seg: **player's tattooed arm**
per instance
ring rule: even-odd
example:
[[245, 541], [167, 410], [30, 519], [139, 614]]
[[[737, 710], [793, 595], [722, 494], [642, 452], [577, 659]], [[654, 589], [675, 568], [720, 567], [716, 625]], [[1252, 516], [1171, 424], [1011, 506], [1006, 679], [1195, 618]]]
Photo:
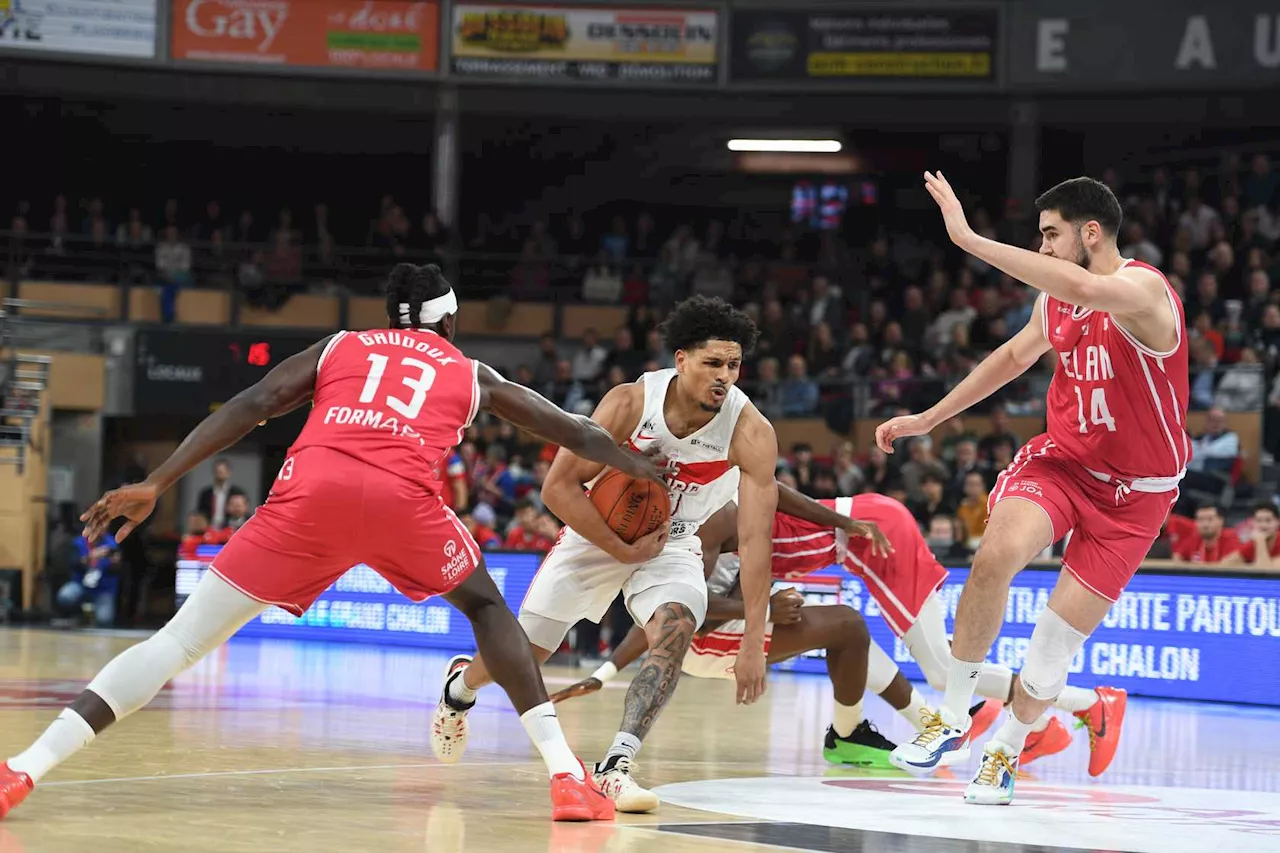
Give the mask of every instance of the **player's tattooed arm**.
[[672, 694], [678, 682], [684, 657], [692, 640], [695, 623], [691, 612], [683, 604], [668, 603], [661, 606], [651, 619], [646, 631], [649, 640], [650, 652], [640, 670], [628, 688], [621, 731], [632, 734], [641, 739], [645, 737]]
[[477, 362], [477, 379], [481, 394], [480, 406], [516, 426], [569, 451], [599, 468], [605, 466], [613, 467], [635, 478], [662, 482], [660, 473], [651, 460], [642, 455], [619, 447], [621, 441], [604, 425], [585, 417], [567, 413], [536, 392], [524, 386], [505, 380], [487, 365]]

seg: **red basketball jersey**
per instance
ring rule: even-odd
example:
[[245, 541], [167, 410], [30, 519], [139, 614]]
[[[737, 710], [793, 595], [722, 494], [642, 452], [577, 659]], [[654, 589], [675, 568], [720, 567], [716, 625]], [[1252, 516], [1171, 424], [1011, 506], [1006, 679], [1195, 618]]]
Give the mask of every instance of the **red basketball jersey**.
[[[838, 562], [836, 529], [829, 527], [824, 527], [778, 511], [774, 517], [772, 533], [772, 572], [774, 577], [780, 579], [793, 578], [813, 573]], [[836, 501], [823, 499], [822, 504], [834, 510]]]
[[438, 334], [423, 330], [382, 330], [336, 333], [320, 357], [311, 413], [290, 454], [311, 447], [325, 447], [420, 484], [437, 494], [442, 490], [442, 467], [451, 449], [457, 445], [476, 414], [480, 397], [475, 362]]
[[[1175, 347], [1167, 352], [1157, 352], [1141, 343], [1109, 314], [1081, 308], [1047, 296], [1044, 301], [1044, 332], [1059, 358], [1046, 400], [1048, 434], [1054, 444], [1086, 468], [1125, 480], [1180, 477], [1190, 456], [1190, 442], [1185, 426], [1189, 395], [1188, 351], [1183, 304], [1166, 280], [1165, 284], [1179, 334]], [[1146, 263], [1129, 260], [1128, 264], [1160, 272]]]

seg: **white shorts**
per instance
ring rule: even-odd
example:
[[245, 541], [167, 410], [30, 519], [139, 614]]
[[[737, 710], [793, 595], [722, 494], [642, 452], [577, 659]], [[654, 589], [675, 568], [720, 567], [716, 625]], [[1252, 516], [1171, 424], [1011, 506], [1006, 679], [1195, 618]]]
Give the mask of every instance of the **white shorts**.
[[645, 626], [659, 607], [667, 603], [679, 603], [689, 607], [699, 627], [705, 618], [707, 607], [707, 594], [700, 541], [695, 535], [669, 541], [657, 557], [643, 564], [620, 564], [612, 557], [570, 529], [547, 555], [532, 583], [521, 607], [521, 616], [527, 613], [572, 625], [582, 618], [599, 623], [620, 591], [636, 625]]
[[[746, 625], [745, 620], [731, 620], [702, 636], [695, 637], [682, 662], [682, 671], [692, 677], [734, 679], [733, 666], [741, 645]], [[767, 656], [770, 649], [773, 627], [772, 623], [767, 623], [765, 637], [765, 651]]]

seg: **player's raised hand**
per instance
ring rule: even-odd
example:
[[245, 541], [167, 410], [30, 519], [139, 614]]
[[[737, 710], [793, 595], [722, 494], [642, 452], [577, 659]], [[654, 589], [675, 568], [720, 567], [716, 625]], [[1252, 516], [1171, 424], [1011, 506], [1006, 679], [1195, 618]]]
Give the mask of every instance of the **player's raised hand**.
[[762, 644], [744, 642], [734, 662], [734, 674], [737, 685], [737, 693], [736, 700], [738, 704], [753, 704], [766, 693], [766, 656]]
[[878, 447], [887, 454], [893, 454], [893, 442], [900, 438], [924, 435], [931, 431], [932, 425], [920, 414], [909, 415], [896, 417], [878, 426], [875, 433], [875, 440]]
[[553, 703], [559, 703], [565, 700], [588, 695], [600, 691], [603, 687], [603, 683], [600, 679], [593, 677], [588, 677], [550, 695], [549, 699]]
[[955, 244], [963, 248], [966, 242], [974, 233], [966, 218], [963, 208], [956, 194], [941, 172], [932, 173], [925, 171], [924, 176], [926, 189], [938, 205], [941, 212], [950, 237]]
[[851, 520], [847, 528], [847, 535], [867, 538], [871, 539], [871, 553], [876, 556], [886, 556], [894, 550], [892, 545], [878, 525], [870, 522]]
[[123, 540], [153, 512], [158, 495], [158, 489], [152, 485], [143, 483], [128, 485], [107, 492], [79, 517], [85, 524], [83, 534], [89, 542], [97, 541], [115, 518], [123, 517], [127, 520], [114, 537], [118, 542]]

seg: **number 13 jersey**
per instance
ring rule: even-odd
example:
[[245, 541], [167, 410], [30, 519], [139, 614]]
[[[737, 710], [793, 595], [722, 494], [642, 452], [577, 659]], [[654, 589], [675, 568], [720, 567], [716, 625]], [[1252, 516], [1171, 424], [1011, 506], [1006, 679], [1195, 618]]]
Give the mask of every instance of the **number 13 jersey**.
[[[1048, 434], [1053, 444], [1086, 468], [1127, 481], [1151, 478], [1179, 478], [1190, 457], [1190, 442], [1185, 425], [1189, 396], [1188, 352], [1183, 305], [1166, 278], [1165, 285], [1179, 334], [1174, 348], [1161, 353], [1142, 344], [1111, 315], [1072, 305], [1046, 295], [1044, 302], [1044, 331], [1058, 359], [1046, 400]], [[1128, 265], [1159, 271], [1140, 261], [1127, 261]]]
[[439, 495], [443, 463], [476, 415], [480, 397], [475, 363], [439, 334], [425, 330], [339, 331], [328, 343], [319, 360], [311, 413], [290, 453], [311, 447], [325, 447], [427, 487]]

